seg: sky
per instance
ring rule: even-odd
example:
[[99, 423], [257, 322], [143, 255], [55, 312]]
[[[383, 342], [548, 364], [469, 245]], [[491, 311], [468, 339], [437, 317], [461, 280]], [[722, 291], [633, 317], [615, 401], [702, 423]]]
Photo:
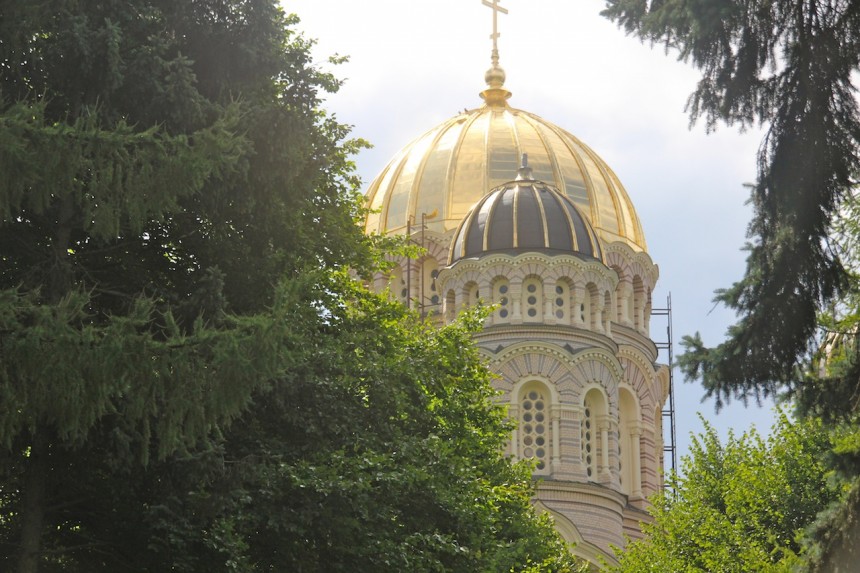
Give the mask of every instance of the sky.
[[[509, 13], [499, 16], [499, 51], [512, 106], [534, 113], [572, 133], [591, 147], [617, 174], [638, 211], [652, 259], [661, 268], [653, 306], [662, 307], [671, 293], [674, 348], [679, 355], [681, 336], [700, 332], [707, 345], [718, 344], [735, 318], [733, 312], [713, 304], [714, 290], [727, 287], [742, 277], [746, 263], [742, 248], [750, 215], [744, 184], [755, 180], [755, 159], [763, 132], [721, 125], [709, 135], [702, 120], [692, 126], [684, 106], [700, 75], [696, 70], [659, 46], [652, 47], [628, 36], [601, 15], [603, 0], [500, 0]], [[479, 0], [282, 0], [286, 11], [300, 16], [299, 31], [317, 41], [313, 54], [320, 67], [345, 80], [340, 92], [327, 96], [324, 107], [342, 122], [353, 126], [353, 135], [367, 140], [375, 146], [354, 158], [366, 188], [397, 151], [419, 135], [461, 111], [479, 106], [484, 72], [490, 66], [492, 11]], [[769, 404], [762, 408], [733, 402], [717, 414], [712, 401], [702, 402], [703, 388], [696, 382], [687, 384], [675, 371], [676, 432], [679, 455], [687, 453], [691, 434], [702, 431], [699, 413], [725, 437], [731, 428], [738, 434], [753, 425], [766, 434], [774, 418]], [[665, 319], [652, 318], [652, 339], [665, 339]], [[349, 55], [349, 62], [335, 66], [326, 61], [332, 54]]]

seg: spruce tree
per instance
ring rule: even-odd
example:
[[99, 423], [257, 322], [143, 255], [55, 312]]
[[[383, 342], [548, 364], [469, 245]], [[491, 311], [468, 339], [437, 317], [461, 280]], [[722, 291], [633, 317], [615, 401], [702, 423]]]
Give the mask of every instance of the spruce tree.
[[693, 120], [703, 117], [709, 130], [721, 122], [742, 127], [760, 123], [766, 130], [758, 156], [758, 176], [749, 198], [754, 212], [748, 231], [746, 275], [737, 283], [716, 293], [716, 301], [738, 312], [738, 322], [729, 328], [725, 341], [709, 349], [698, 334], [683, 337], [686, 350], [678, 362], [688, 380], [700, 379], [718, 407], [734, 397], [745, 401], [775, 396], [794, 398], [802, 414], [823, 419], [840, 437], [831, 455], [831, 466], [853, 484], [853, 491], [811, 536], [819, 552], [807, 566], [816, 571], [841, 570], [831, 558], [857, 534], [852, 525], [860, 514], [860, 443], [856, 427], [860, 416], [860, 346], [858, 340], [857, 232], [844, 224], [857, 212], [855, 185], [860, 162], [860, 117], [856, 97], [860, 55], [860, 3], [840, 0], [792, 1], [607, 0], [604, 14], [632, 34], [673, 51], [703, 72], [688, 105]]
[[489, 376], [469, 338], [481, 317], [437, 331], [397, 304], [371, 294], [354, 279], [374, 269], [382, 256], [357, 223], [363, 212], [350, 155], [363, 145], [321, 108], [323, 94], [339, 89], [339, 82], [312, 63], [307, 42], [274, 0], [145, 0], [76, 2], [0, 1], [0, 327], [0, 569], [23, 572], [78, 571], [572, 571], [574, 560], [548, 520], [532, 510], [529, 471], [501, 454], [511, 428], [493, 399]]
[[292, 30], [293, 21], [273, 2], [259, 0], [214, 2], [140, 0], [131, 2], [4, 1], [0, 10], [0, 265], [0, 445], [3, 449], [3, 514], [3, 567], [29, 573], [50, 562], [62, 570], [67, 555], [100, 542], [83, 538], [70, 545], [45, 543], [47, 530], [60, 537], [75, 529], [75, 501], [66, 495], [76, 479], [86, 482], [85, 458], [92, 469], [129, 474], [173, 455], [206, 448], [219, 428], [247, 408], [253, 391], [281, 374], [286, 364], [278, 352], [286, 339], [276, 309], [275, 285], [286, 276], [300, 274], [307, 268], [368, 267], [369, 243], [354, 223], [359, 204], [348, 156], [355, 144], [343, 141], [348, 129], [319, 111], [321, 92], [338, 89], [338, 81], [310, 64], [309, 43]]

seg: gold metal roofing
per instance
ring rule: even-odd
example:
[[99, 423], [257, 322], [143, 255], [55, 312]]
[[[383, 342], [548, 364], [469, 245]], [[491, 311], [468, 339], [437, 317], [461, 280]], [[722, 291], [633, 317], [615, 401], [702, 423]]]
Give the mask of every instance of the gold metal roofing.
[[528, 154], [535, 179], [548, 183], [570, 198], [604, 242], [624, 241], [636, 251], [647, 251], [640, 222], [631, 201], [616, 175], [596, 153], [567, 131], [531, 113], [510, 107], [507, 101], [512, 94], [504, 87], [505, 72], [499, 65], [497, 15], [508, 11], [495, 0], [482, 0], [493, 12], [493, 23], [491, 67], [485, 74], [486, 89], [480, 94], [485, 103], [479, 108], [465, 111], [430, 130], [402, 149], [371, 184], [367, 193], [367, 200], [372, 212], [366, 219], [366, 231], [386, 234], [405, 233], [409, 220], [414, 224], [424, 221], [428, 229], [443, 233], [457, 228], [472, 206], [493, 189], [505, 183], [519, 167], [519, 157]]
[[527, 152], [536, 179], [549, 183], [568, 196], [588, 219], [604, 242], [624, 241], [636, 251], [647, 251], [646, 243], [639, 219], [626, 191], [612, 170], [593, 150], [565, 130], [531, 113], [510, 107], [506, 102], [507, 89], [490, 87], [482, 94], [488, 103], [481, 107], [461, 113], [428, 131], [401, 149], [371, 184], [367, 193], [368, 206], [375, 212], [366, 217], [367, 232], [390, 233], [405, 233], [408, 218], [420, 223], [423, 214], [439, 213], [426, 221], [428, 228], [442, 233], [456, 228], [472, 206], [492, 189], [508, 181], [518, 167], [518, 159]]
[[542, 181], [535, 180], [525, 153], [522, 164], [515, 179], [495, 189], [478, 201], [464, 218], [453, 237], [449, 255], [448, 265], [464, 258], [478, 257], [495, 252], [513, 253], [527, 251], [539, 251], [551, 254], [575, 254], [606, 263], [599, 240], [587, 219], [583, 216], [570, 199]]

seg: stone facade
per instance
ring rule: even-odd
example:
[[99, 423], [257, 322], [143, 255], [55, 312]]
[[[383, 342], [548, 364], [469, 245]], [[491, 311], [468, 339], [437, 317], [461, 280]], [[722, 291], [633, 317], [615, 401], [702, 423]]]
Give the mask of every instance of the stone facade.
[[649, 335], [651, 297], [659, 270], [647, 254], [621, 242], [604, 245], [604, 261], [582, 257], [574, 253], [521, 252], [489, 253], [448, 263], [452, 233], [423, 232], [412, 237], [425, 245], [426, 254], [418, 260], [399, 260], [390, 277], [377, 276], [377, 290], [389, 289], [395, 299], [411, 299], [425, 315], [440, 322], [450, 320], [465, 306], [477, 304], [494, 305], [483, 330], [475, 338], [491, 370], [499, 376], [495, 384], [516, 425], [507, 452], [516, 459], [534, 459], [538, 506], [551, 513], [561, 534], [576, 546], [576, 554], [596, 563], [599, 555], [613, 563], [612, 546], [623, 547], [627, 538], [641, 538], [640, 522], [646, 518], [647, 498], [662, 487], [662, 408], [669, 391], [669, 368], [656, 364], [657, 350]]

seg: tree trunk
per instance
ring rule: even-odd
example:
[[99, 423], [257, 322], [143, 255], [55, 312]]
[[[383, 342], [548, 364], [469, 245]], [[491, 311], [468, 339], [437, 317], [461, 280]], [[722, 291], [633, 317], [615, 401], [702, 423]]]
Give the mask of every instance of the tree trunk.
[[[50, 469], [48, 461], [50, 441], [45, 428], [34, 430], [32, 445], [26, 463], [26, 469], [21, 508], [21, 525], [20, 552], [17, 573], [37, 573], [39, 567], [46, 502], [46, 482]], [[58, 208], [58, 221], [53, 248], [54, 259], [53, 269], [48, 278], [46, 294], [49, 301], [55, 304], [68, 294], [72, 281], [68, 250], [70, 244], [71, 224], [74, 214], [74, 201], [68, 193], [61, 201]]]
[[37, 573], [40, 557], [42, 528], [45, 514], [46, 480], [48, 469], [48, 441], [44, 435], [44, 431], [37, 430], [33, 442], [28, 459], [24, 486], [21, 513], [21, 524], [20, 555], [17, 569], [17, 573]]

